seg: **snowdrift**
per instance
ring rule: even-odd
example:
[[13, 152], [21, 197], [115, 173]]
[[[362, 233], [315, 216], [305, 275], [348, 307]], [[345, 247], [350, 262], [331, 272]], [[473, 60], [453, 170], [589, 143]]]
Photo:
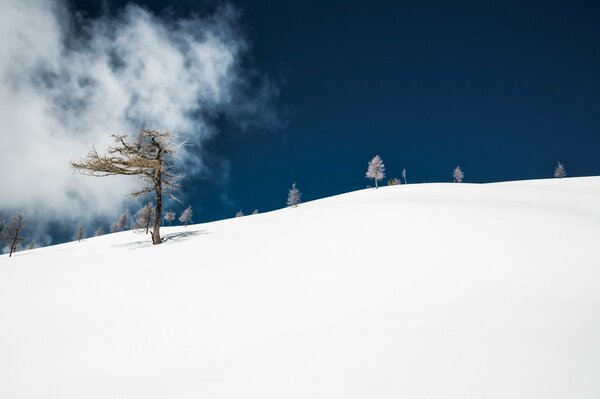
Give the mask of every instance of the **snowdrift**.
[[165, 244], [153, 247], [144, 233], [124, 232], [71, 243], [0, 256], [0, 398], [278, 398], [600, 398], [600, 177], [487, 184], [437, 184], [405, 185], [363, 190], [262, 214], [198, 225], [164, 228]]

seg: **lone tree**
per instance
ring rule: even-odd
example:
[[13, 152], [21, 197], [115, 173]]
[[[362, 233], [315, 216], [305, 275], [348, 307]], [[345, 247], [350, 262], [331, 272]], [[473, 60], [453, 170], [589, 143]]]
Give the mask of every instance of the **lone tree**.
[[241, 217], [245, 216], [244, 215], [243, 211], [241, 210], [239, 210], [235, 215], [236, 218]]
[[145, 230], [146, 234], [148, 234], [150, 227], [154, 223], [155, 211], [153, 204], [150, 202], [143, 207], [136, 213], [135, 218], [135, 228]]
[[191, 205], [187, 207], [180, 216], [178, 220], [182, 223], [187, 227], [187, 226], [192, 220], [193, 213]]
[[375, 181], [376, 188], [378, 188], [378, 181], [382, 180], [385, 176], [385, 167], [383, 161], [377, 154], [368, 164], [368, 169], [366, 173], [366, 177]]
[[79, 226], [77, 230], [76, 230], [73, 238], [75, 242], [76, 241], [81, 242], [81, 240], [85, 238], [85, 231], [83, 226]]
[[406, 181], [407, 176], [407, 172], [405, 168], [404, 168], [402, 172], [402, 177], [404, 181], [404, 184], [407, 184], [407, 179]]
[[10, 242], [9, 257], [15, 252], [20, 244], [25, 239], [21, 235], [22, 232], [26, 227], [23, 213], [19, 212], [10, 219], [3, 227], [3, 237], [5, 241]]
[[453, 174], [453, 178], [455, 183], [460, 183], [462, 182], [464, 178], [464, 174], [461, 169], [460, 166], [457, 166], [454, 170]]
[[101, 225], [100, 225], [97, 230], [96, 230], [94, 234], [96, 237], [101, 236], [105, 234], [104, 229], [105, 228]]
[[166, 211], [164, 218], [169, 224], [170, 227], [172, 222], [176, 217], [176, 216], [175, 212], [169, 211], [167, 213]]
[[565, 169], [563, 165], [559, 162], [557, 162], [557, 165], [554, 171], [554, 177], [557, 178], [561, 179], [567, 176], [566, 170]]
[[290, 207], [296, 207], [300, 204], [301, 200], [301, 194], [297, 187], [295, 181], [292, 185], [292, 187], [289, 191], [288, 195], [287, 204]]
[[109, 147], [105, 155], [99, 155], [95, 148], [92, 148], [85, 158], [78, 162], [71, 162], [71, 167], [76, 171], [85, 174], [98, 177], [117, 175], [136, 176], [142, 180], [143, 184], [141, 189], [130, 194], [133, 198], [154, 192], [155, 200], [155, 214], [152, 235], [152, 244], [158, 244], [162, 242], [160, 235], [160, 228], [162, 216], [162, 208], [163, 192], [170, 193], [179, 188], [178, 181], [178, 176], [173, 173], [174, 165], [173, 156], [179, 146], [173, 146], [173, 135], [168, 132], [160, 132], [149, 129], [142, 129], [131, 142], [123, 135], [112, 135], [115, 144]]

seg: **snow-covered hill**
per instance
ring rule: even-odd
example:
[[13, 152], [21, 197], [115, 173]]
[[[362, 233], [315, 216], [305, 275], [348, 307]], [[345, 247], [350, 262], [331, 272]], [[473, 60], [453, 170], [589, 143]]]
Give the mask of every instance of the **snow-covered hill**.
[[131, 232], [120, 233], [0, 257], [0, 398], [162, 398], [461, 398], [600, 398], [600, 177], [477, 185], [465, 184], [414, 184], [358, 191], [268, 213], [192, 226], [165, 228], [166, 244], [152, 247], [147, 236]]

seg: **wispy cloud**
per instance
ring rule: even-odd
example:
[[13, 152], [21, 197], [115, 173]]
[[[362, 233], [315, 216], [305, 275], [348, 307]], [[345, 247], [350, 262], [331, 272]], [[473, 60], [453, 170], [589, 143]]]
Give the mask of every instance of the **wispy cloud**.
[[[267, 120], [275, 117], [264, 108], [277, 90], [266, 83], [261, 85], [258, 98], [251, 99], [247, 94], [248, 80], [256, 78], [243, 69], [240, 62], [248, 46], [237, 28], [237, 12], [231, 7], [224, 7], [209, 17], [168, 20], [130, 3], [119, 15], [84, 21], [76, 20], [64, 2], [57, 0], [3, 0], [0, 4], [0, 134], [0, 182], [0, 212], [22, 209], [45, 221], [83, 219], [116, 213], [135, 181], [119, 178], [95, 179], [74, 175], [68, 167], [68, 161], [83, 156], [92, 144], [100, 149], [108, 143], [108, 135], [114, 133], [132, 133], [143, 127], [174, 131], [198, 146], [217, 132], [210, 125], [211, 117], [220, 112], [227, 113], [244, 125], [249, 120], [248, 115], [260, 113]], [[184, 152], [180, 160], [188, 171], [197, 172], [203, 167], [202, 158]]]

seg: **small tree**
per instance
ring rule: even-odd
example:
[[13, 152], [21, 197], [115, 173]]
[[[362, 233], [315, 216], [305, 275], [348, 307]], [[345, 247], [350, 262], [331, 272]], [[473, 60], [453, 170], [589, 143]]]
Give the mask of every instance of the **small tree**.
[[463, 181], [464, 177], [464, 175], [459, 165], [454, 170], [453, 174], [453, 178], [455, 183], [460, 183]]
[[97, 238], [97, 236], [101, 236], [105, 234], [104, 229], [102, 225], [101, 224], [95, 232], [94, 234]]
[[29, 250], [37, 248], [37, 243], [35, 239], [31, 239], [31, 240], [28, 245], [27, 247]]
[[290, 207], [297, 207], [301, 202], [301, 197], [302, 195], [298, 189], [295, 182], [292, 184], [292, 188], [289, 191], [288, 195], [287, 204]]
[[153, 245], [162, 243], [160, 235], [160, 226], [162, 218], [162, 205], [163, 193], [170, 193], [178, 188], [178, 176], [173, 173], [174, 166], [173, 155], [179, 146], [173, 146], [173, 135], [168, 132], [160, 132], [153, 130], [145, 129], [140, 131], [132, 141], [126, 141], [126, 135], [112, 135], [115, 145], [109, 148], [106, 155], [100, 155], [93, 147], [83, 160], [78, 162], [71, 162], [71, 166], [74, 170], [88, 175], [100, 177], [115, 175], [138, 176], [144, 184], [140, 190], [129, 194], [134, 197], [154, 193], [156, 206], [152, 238]]
[[236, 218], [241, 217], [245, 216], [244, 215], [244, 212], [243, 214], [242, 210], [239, 210], [235, 215]]
[[405, 168], [404, 168], [402, 172], [402, 177], [404, 181], [404, 184], [407, 184], [407, 172]]
[[557, 178], [561, 179], [567, 176], [566, 170], [565, 169], [563, 165], [559, 162], [557, 162], [557, 165], [554, 171], [554, 177]]
[[176, 217], [176, 216], [175, 212], [169, 211], [167, 213], [166, 211], [164, 218], [169, 224], [170, 227], [172, 222]]
[[259, 213], [258, 209], [255, 209], [252, 213], [252, 215], [255, 215]]
[[192, 220], [192, 218], [193, 214], [191, 205], [187, 207], [180, 216], [179, 219], [180, 222], [184, 224], [184, 226], [187, 226]]
[[81, 224], [76, 231], [73, 237], [74, 241], [82, 242], [80, 241], [85, 238], [85, 231], [83, 226]]
[[378, 181], [382, 180], [385, 176], [385, 167], [383, 161], [377, 154], [368, 164], [368, 169], [366, 173], [366, 177], [375, 181], [376, 188], [378, 188]]
[[111, 226], [111, 231], [114, 232], [123, 231], [123, 230], [127, 229], [128, 224], [129, 220], [128, 211], [124, 211], [119, 217]]
[[146, 234], [148, 234], [150, 227], [154, 224], [155, 210], [153, 205], [150, 201], [146, 206], [142, 207], [135, 215], [135, 229], [141, 229], [145, 230]]
[[6, 224], [3, 229], [5, 232], [4, 238], [10, 243], [9, 258], [17, 250], [20, 243], [25, 240], [21, 235], [22, 232], [26, 227], [23, 213], [19, 212], [10, 219]]

